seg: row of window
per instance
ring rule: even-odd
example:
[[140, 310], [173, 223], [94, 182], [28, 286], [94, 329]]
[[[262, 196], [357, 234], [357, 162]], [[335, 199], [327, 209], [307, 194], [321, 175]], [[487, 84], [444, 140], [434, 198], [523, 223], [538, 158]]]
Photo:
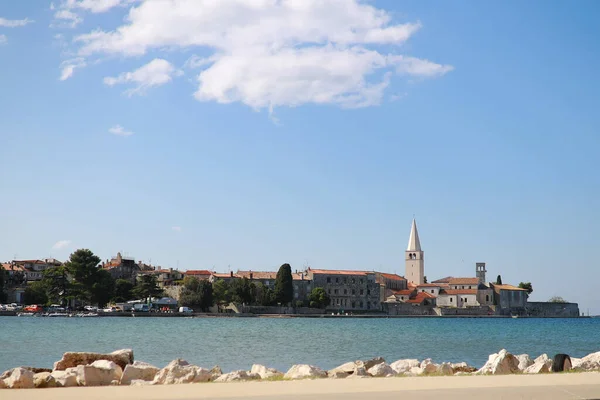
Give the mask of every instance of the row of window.
[[[336, 277], [334, 282], [337, 283], [342, 283], [347, 284], [349, 280], [350, 282], [351, 283], [356, 283], [357, 279], [355, 278], [345, 278], [347, 277], [342, 278]], [[327, 283], [331, 283], [333, 282], [333, 278], [329, 277], [327, 277], [326, 280]], [[364, 278], [359, 278], [358, 281], [361, 284], [365, 283], [364, 282]]]
[[357, 308], [363, 308], [365, 305], [369, 310], [371, 307], [376, 308], [377, 308], [378, 304], [377, 302], [365, 302], [361, 301], [357, 302], [353, 301], [348, 301], [348, 299], [345, 299], [335, 298], [331, 300], [331, 305], [333, 306], [346, 307]]
[[[336, 295], [341, 293], [341, 290], [337, 289], [333, 289], [333, 294], [335, 294]], [[364, 295], [364, 289], [360, 289], [359, 291], [359, 295]], [[346, 295], [348, 294], [348, 289], [343, 289], [343, 294]], [[351, 293], [352, 295], [356, 295], [356, 290], [352, 288]], [[328, 294], [332, 294], [332, 290], [330, 287], [328, 290]], [[370, 289], [367, 289], [367, 295], [369, 296], [371, 293]]]

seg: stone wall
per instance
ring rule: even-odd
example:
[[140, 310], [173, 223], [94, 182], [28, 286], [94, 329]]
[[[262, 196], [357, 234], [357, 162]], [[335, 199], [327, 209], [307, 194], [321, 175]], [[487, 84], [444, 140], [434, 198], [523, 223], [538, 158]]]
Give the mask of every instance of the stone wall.
[[389, 315], [410, 315], [414, 316], [421, 315], [437, 315], [434, 309], [434, 306], [422, 306], [404, 303], [399, 302], [397, 303], [383, 303], [383, 310]]
[[581, 315], [577, 303], [562, 303], [540, 302], [527, 302], [525, 308], [527, 316], [536, 317], [577, 317]]
[[305, 307], [299, 307], [295, 308], [291, 307], [269, 306], [238, 306], [238, 311], [242, 313], [253, 314], [324, 314], [327, 312], [322, 309], [311, 308]]
[[455, 308], [450, 308], [446, 307], [440, 308], [440, 315], [444, 316], [453, 315], [467, 315], [465, 316], [474, 315], [492, 315], [495, 313], [487, 306], [475, 306], [477, 307]]
[[168, 286], [163, 288], [165, 296], [166, 297], [170, 297], [179, 301], [180, 293], [182, 286]]

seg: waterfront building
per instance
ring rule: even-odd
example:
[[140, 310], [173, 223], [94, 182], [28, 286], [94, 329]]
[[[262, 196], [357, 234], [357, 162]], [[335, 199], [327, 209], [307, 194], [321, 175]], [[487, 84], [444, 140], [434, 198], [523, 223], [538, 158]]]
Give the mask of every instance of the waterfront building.
[[102, 263], [101, 267], [110, 273], [111, 277], [116, 280], [117, 279], [122, 279], [127, 280], [134, 284], [135, 284], [137, 276], [141, 272], [141, 268], [140, 264], [136, 264], [135, 259], [131, 257], [123, 257], [119, 251], [116, 256], [110, 260]]
[[355, 311], [377, 311], [381, 309], [380, 286], [376, 281], [375, 272], [361, 271], [312, 269], [309, 267], [306, 272], [308, 277], [312, 282], [313, 287], [323, 287], [331, 299], [331, 301], [327, 309], [332, 310]]
[[507, 284], [500, 284], [490, 283], [491, 289], [493, 289], [494, 295], [494, 301], [495, 305], [504, 310], [508, 310], [508, 312], [523, 312], [527, 304], [528, 296], [527, 290], [523, 289]]
[[42, 279], [43, 273], [46, 269], [62, 265], [61, 262], [52, 258], [41, 260], [37, 259], [33, 260], [14, 260], [10, 263], [14, 266], [22, 267], [25, 274], [25, 278], [27, 282], [38, 281]]
[[211, 277], [213, 273], [211, 271], [205, 270], [188, 270], [184, 272], [184, 277], [193, 277], [198, 279], [199, 280], [206, 280], [210, 281]]
[[394, 292], [407, 289], [407, 280], [403, 277], [396, 274], [377, 272], [375, 272], [376, 281], [380, 286], [380, 301], [383, 302], [390, 296], [394, 294]]

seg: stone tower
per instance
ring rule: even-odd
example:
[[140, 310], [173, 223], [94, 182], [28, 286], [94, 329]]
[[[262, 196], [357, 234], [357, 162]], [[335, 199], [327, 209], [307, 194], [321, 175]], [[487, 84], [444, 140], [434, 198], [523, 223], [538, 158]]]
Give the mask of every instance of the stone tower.
[[416, 285], [423, 284], [424, 282], [424, 253], [421, 249], [421, 247], [415, 219], [413, 219], [412, 224], [408, 245], [405, 255], [405, 260], [406, 270], [405, 277], [407, 281]]
[[486, 264], [484, 263], [478, 262], [480, 263], [476, 263], [476, 276], [479, 280], [479, 283], [485, 284], [486, 282]]

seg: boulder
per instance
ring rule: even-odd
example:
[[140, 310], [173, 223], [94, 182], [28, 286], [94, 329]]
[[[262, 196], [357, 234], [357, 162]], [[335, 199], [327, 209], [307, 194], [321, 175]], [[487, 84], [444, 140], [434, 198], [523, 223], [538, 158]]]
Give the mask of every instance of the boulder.
[[223, 374], [222, 370], [219, 365], [215, 365], [210, 371], [211, 377], [211, 381], [213, 381]]
[[548, 358], [547, 354], [543, 354], [537, 358], [533, 362], [533, 364], [526, 368], [523, 372], [529, 374], [547, 373], [551, 371], [553, 361]]
[[119, 382], [122, 376], [123, 372], [120, 366], [111, 361], [105, 360], [96, 360], [90, 365], [80, 365], [76, 367], [77, 381], [80, 386], [106, 386], [111, 385], [113, 381]]
[[421, 362], [420, 367], [423, 371], [423, 373], [427, 375], [436, 373], [438, 369], [437, 365], [433, 363], [431, 359], [426, 359]]
[[524, 371], [533, 364], [533, 362], [529, 356], [528, 354], [520, 354], [522, 355], [517, 355], [515, 356], [519, 361], [518, 367], [519, 371], [523, 372]]
[[129, 349], [122, 349], [108, 354], [84, 352], [70, 352], [64, 353], [62, 359], [54, 363], [54, 370], [65, 370], [71, 367], [76, 367], [80, 365], [89, 365], [98, 360], [104, 360], [111, 361], [118, 365], [121, 369], [125, 368], [127, 364], [132, 364], [134, 360], [133, 350]]
[[484, 366], [475, 373], [478, 374], [492, 374], [496, 375], [505, 374], [509, 374], [519, 372], [519, 360], [513, 355], [503, 348], [499, 353], [496, 353], [489, 356], [488, 360]]
[[445, 376], [454, 374], [454, 369], [452, 368], [452, 364], [447, 362], [443, 362], [437, 366], [436, 374]]
[[43, 372], [52, 372], [52, 369], [48, 368], [42, 368], [32, 367], [22, 366], [22, 368], [26, 369], [34, 373], [35, 374]]
[[242, 370], [236, 370], [238, 371], [233, 371], [222, 375], [217, 378], [214, 382], [225, 382], [240, 381], [255, 380], [260, 379], [260, 375]]
[[328, 373], [319, 368], [311, 365], [303, 364], [298, 364], [292, 366], [286, 373], [284, 376], [285, 379], [304, 379], [311, 378], [309, 379], [318, 378], [326, 378]]
[[398, 374], [408, 373], [411, 369], [411, 368], [418, 367], [420, 366], [420, 362], [418, 360], [414, 359], [405, 359], [401, 360], [398, 360], [391, 364], [390, 363], [390, 367]]
[[408, 371], [403, 373], [403, 375], [408, 376], [420, 376], [425, 374], [425, 370], [419, 367], [413, 367]]
[[77, 373], [77, 367], [72, 367], [64, 371], [60, 370], [51, 372], [51, 374], [55, 381], [58, 387], [71, 387], [78, 386]]
[[3, 386], [7, 388], [14, 389], [34, 388], [34, 380], [33, 382], [34, 373], [22, 367], [18, 367], [4, 372], [0, 377], [0, 381], [3, 381]]
[[42, 372], [38, 373], [34, 373], [33, 381], [35, 388], [49, 388], [55, 387], [59, 386], [55, 379], [52, 375], [51, 372]]
[[363, 361], [357, 361], [353, 362], [349, 362], [341, 365], [327, 372], [327, 376], [334, 378], [346, 378], [352, 375], [362, 376], [367, 375], [365, 367]]
[[3, 379], [0, 379], [0, 389], [4, 389], [6, 388], [6, 384], [5, 384]]
[[125, 385], [129, 385], [134, 380], [153, 381], [155, 377], [159, 370], [157, 367], [147, 363], [138, 361], [136, 361], [132, 364], [126, 365], [121, 378], [120, 384]]
[[178, 384], [202, 382], [207, 382], [211, 380], [212, 376], [210, 371], [206, 369], [193, 365], [191, 365], [186, 361], [182, 359], [176, 359], [158, 372], [153, 381], [156, 384]]
[[459, 372], [467, 373], [469, 374], [473, 372], [476, 372], [478, 370], [474, 367], [470, 366], [465, 362], [460, 362], [462, 363], [452, 363], [451, 365], [455, 373], [455, 375]]
[[592, 353], [580, 359], [576, 358], [571, 358], [572, 365], [572, 369], [576, 371], [591, 371], [600, 370], [600, 352], [595, 352], [597, 353]]
[[385, 359], [384, 359], [381, 357], [377, 357], [369, 360], [363, 361], [362, 362], [363, 364], [365, 369], [368, 370], [378, 364], [382, 364], [385, 363]]
[[265, 366], [257, 364], [253, 364], [250, 373], [259, 375], [261, 379], [273, 379], [282, 378], [284, 374], [283, 373], [272, 368], [268, 368]]
[[367, 370], [368, 374], [374, 377], [386, 377], [395, 376], [396, 372], [387, 364], [385, 362], [376, 364]]

